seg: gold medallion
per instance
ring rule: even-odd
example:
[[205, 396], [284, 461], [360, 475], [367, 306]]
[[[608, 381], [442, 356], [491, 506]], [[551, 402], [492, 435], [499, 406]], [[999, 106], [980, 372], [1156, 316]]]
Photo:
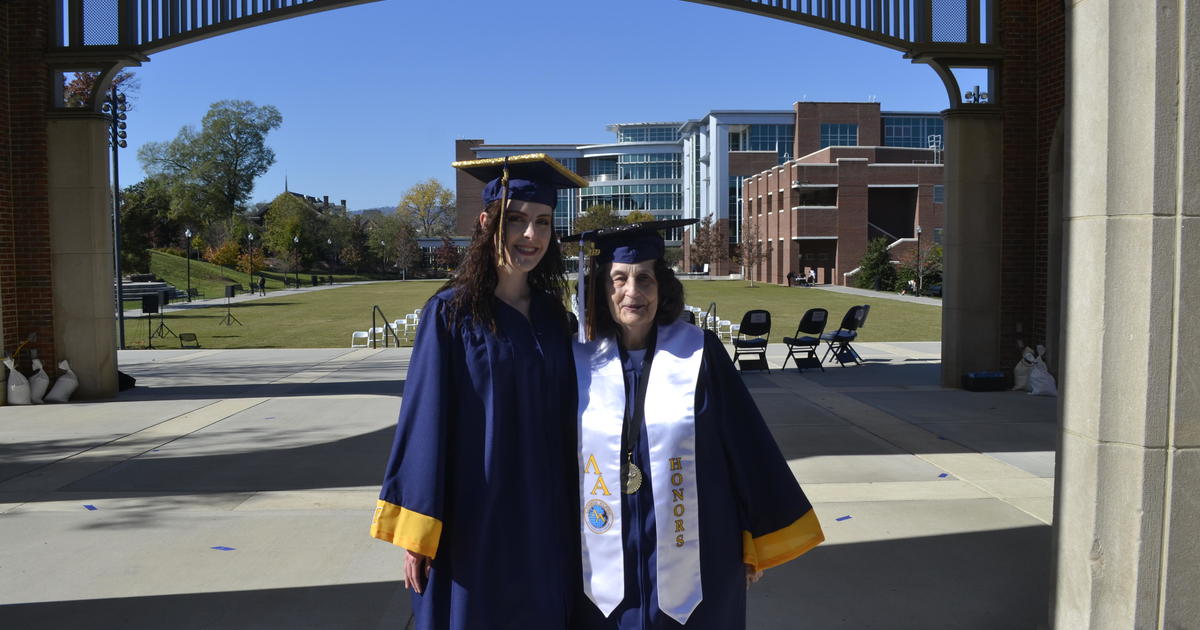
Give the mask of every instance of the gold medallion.
[[639, 490], [642, 484], [642, 474], [639, 468], [630, 461], [627, 464], [627, 472], [624, 485], [624, 492], [627, 494], [634, 494]]

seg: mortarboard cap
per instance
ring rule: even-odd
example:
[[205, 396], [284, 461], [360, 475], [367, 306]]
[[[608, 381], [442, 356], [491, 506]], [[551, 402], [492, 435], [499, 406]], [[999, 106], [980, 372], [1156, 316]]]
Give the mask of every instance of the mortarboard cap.
[[665, 254], [665, 241], [658, 231], [695, 224], [698, 219], [672, 219], [642, 222], [598, 229], [563, 237], [564, 242], [588, 241], [594, 243], [599, 251], [598, 260], [603, 263], [611, 262], [632, 263], [660, 258]]
[[485, 183], [483, 194], [483, 205], [505, 198], [506, 188], [508, 199], [539, 203], [556, 207], [558, 189], [584, 187], [589, 184], [586, 180], [573, 172], [554, 159], [542, 153], [453, 162], [452, 166]]
[[[665, 242], [659, 231], [698, 223], [698, 219], [671, 219], [622, 225], [592, 230], [563, 237], [563, 242], [594, 242], [599, 252], [597, 259], [600, 263], [619, 262], [629, 264], [662, 258], [665, 252]], [[579, 340], [582, 344], [587, 342], [586, 324], [586, 275], [587, 271], [586, 248], [581, 246], [577, 295], [577, 310], [579, 321]]]

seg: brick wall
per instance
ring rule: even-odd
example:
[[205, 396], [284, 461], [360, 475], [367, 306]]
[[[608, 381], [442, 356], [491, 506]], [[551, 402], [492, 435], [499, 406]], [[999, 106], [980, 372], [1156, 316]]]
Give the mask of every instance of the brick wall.
[[[482, 195], [484, 184], [475, 178], [458, 169], [456, 173], [456, 235], [470, 237], [474, 232], [482, 206]], [[472, 139], [455, 140], [455, 161], [463, 161], [476, 159], [476, 155], [470, 148], [483, 144], [484, 140]]]
[[1048, 246], [1047, 236], [1048, 168], [1050, 146], [1055, 125], [1063, 107], [1065, 31], [1062, 3], [1056, 0], [1006, 0], [998, 5], [998, 42], [1006, 51], [1001, 77], [1001, 96], [1003, 100], [1003, 242], [1000, 339], [1003, 364], [1015, 363], [1019, 356], [1016, 342], [1019, 337], [1031, 345], [1045, 340]]
[[[6, 52], [0, 64], [0, 301], [3, 312], [3, 348], [10, 352], [31, 333], [37, 332], [37, 342], [26, 348], [36, 348], [47, 366], [54, 366], [53, 308], [48, 193], [48, 159], [45, 111], [49, 76], [44, 54], [48, 45], [49, 5], [41, 0], [11, 0], [0, 5], [0, 48]], [[28, 368], [28, 353], [22, 351], [21, 367]]]

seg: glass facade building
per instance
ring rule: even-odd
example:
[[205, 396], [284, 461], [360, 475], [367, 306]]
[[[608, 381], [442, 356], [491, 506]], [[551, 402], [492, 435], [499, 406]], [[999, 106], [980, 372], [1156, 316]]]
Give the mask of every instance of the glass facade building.
[[929, 136], [944, 134], [944, 123], [941, 116], [921, 115], [892, 115], [882, 115], [883, 135], [883, 145], [896, 147], [929, 148]]

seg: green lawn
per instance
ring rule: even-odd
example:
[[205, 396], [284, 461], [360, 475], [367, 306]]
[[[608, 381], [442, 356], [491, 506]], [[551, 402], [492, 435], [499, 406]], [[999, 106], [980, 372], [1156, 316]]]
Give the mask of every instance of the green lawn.
[[[239, 284], [247, 288], [251, 280], [248, 274], [204, 261], [193, 259], [190, 267], [191, 287], [200, 290], [205, 298], [221, 297], [227, 284]], [[188, 286], [188, 267], [186, 258], [151, 250], [150, 271], [164, 281], [182, 290]], [[254, 281], [261, 275], [267, 278], [266, 287], [268, 291], [284, 289], [283, 272], [255, 269]], [[376, 279], [394, 279], [396, 276], [385, 278], [370, 275], [332, 274], [336, 283]], [[312, 272], [301, 270], [299, 276], [302, 286], [310, 286]], [[319, 276], [324, 280], [329, 274], [320, 272]], [[294, 274], [288, 272], [287, 276], [294, 279]]]
[[819, 307], [829, 310], [828, 330], [836, 329], [846, 311], [852, 306], [860, 304], [871, 304], [871, 309], [865, 325], [860, 332], [859, 339], [863, 341], [941, 341], [941, 311], [939, 307], [887, 299], [878, 299], [811, 288], [787, 287], [757, 283], [753, 288], [745, 281], [722, 281], [684, 280], [686, 303], [707, 310], [711, 302], [716, 302], [718, 317], [738, 324], [746, 310], [767, 309], [772, 315], [772, 341], [780, 340], [784, 336], [792, 336], [806, 309]]
[[[370, 328], [372, 305], [379, 305], [384, 314], [391, 319], [400, 319], [421, 305], [441, 286], [442, 281], [416, 280], [341, 287], [298, 294], [282, 295], [231, 305], [230, 311], [243, 325], [221, 326], [226, 310], [223, 306], [178, 311], [168, 306], [165, 323], [175, 332], [193, 332], [198, 335], [201, 346], [207, 348], [274, 348], [349, 347], [351, 332]], [[147, 323], [143, 316], [125, 321], [127, 348], [142, 348], [146, 347]], [[178, 340], [153, 338], [155, 348], [179, 347]], [[152, 327], [158, 327], [157, 317]]]
[[[349, 347], [351, 332], [370, 328], [372, 305], [378, 305], [390, 319], [402, 318], [419, 306], [442, 285], [442, 281], [407, 281], [341, 287], [313, 292], [272, 297], [233, 305], [230, 311], [243, 325], [219, 326], [225, 314], [224, 306], [184, 311], [168, 310], [166, 322], [175, 332], [196, 332], [204, 348], [256, 348]], [[753, 289], [743, 281], [684, 281], [687, 303], [704, 308], [716, 300], [720, 317], [737, 323], [746, 309], [765, 308], [773, 314], [773, 342], [792, 334], [805, 309], [822, 306], [830, 311], [829, 331], [836, 327], [844, 311], [854, 304], [871, 303], [872, 309], [860, 337], [864, 341], [940, 341], [941, 308], [885, 299], [873, 299], [815, 289], [759, 285]], [[129, 348], [146, 347], [147, 324], [145, 318], [126, 319], [126, 343]], [[154, 338], [155, 347], [178, 347], [178, 340]]]

